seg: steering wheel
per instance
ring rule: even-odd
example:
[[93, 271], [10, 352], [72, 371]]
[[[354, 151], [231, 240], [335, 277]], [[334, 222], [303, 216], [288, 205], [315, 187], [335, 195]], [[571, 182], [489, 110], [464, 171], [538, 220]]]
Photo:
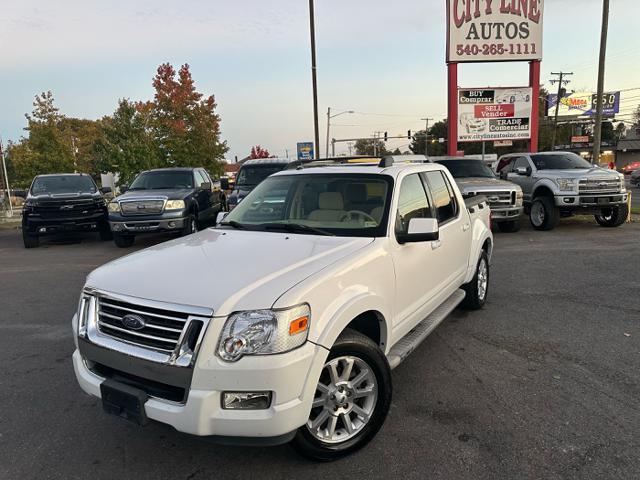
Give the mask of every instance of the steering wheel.
[[357, 210], [350, 210], [339, 220], [342, 222], [357, 220], [359, 218], [363, 220], [363, 223], [368, 220], [373, 222], [377, 224], [379, 222], [370, 215], [365, 212]]

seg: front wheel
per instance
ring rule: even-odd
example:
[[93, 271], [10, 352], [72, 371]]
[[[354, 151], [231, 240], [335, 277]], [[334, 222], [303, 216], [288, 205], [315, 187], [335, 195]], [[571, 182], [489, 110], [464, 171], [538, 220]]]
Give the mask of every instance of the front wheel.
[[385, 356], [376, 343], [367, 337], [348, 328], [340, 336], [332, 348], [319, 378], [309, 418], [306, 424], [298, 429], [292, 445], [302, 455], [317, 461], [331, 461], [352, 453], [366, 445], [377, 433], [386, 419], [391, 402], [392, 388], [390, 368]]
[[181, 236], [184, 236], [192, 234], [197, 232], [198, 230], [198, 224], [195, 215], [191, 214], [185, 220], [184, 226], [181, 232]]
[[23, 238], [23, 242], [24, 248], [30, 249], [31, 248], [37, 248], [39, 245], [39, 238], [38, 236], [30, 235], [26, 232], [24, 226], [23, 228], [22, 234]]
[[134, 242], [135, 238], [133, 235], [128, 235], [114, 234], [113, 237], [114, 242], [118, 248], [126, 248], [132, 246]]
[[547, 196], [542, 196], [534, 199], [529, 212], [531, 225], [538, 230], [552, 230], [557, 224], [559, 220], [559, 208], [555, 206], [553, 197]]
[[595, 219], [598, 224], [604, 227], [618, 227], [622, 225], [626, 220], [628, 216], [628, 205], [624, 204], [623, 206], [607, 208], [608, 209], [603, 209], [600, 215], [595, 215]]
[[462, 286], [462, 288], [466, 294], [464, 299], [460, 305], [463, 308], [469, 310], [477, 310], [482, 308], [486, 301], [489, 285], [489, 267], [488, 256], [485, 250], [483, 250], [478, 261], [475, 274], [472, 280], [468, 283]]
[[101, 241], [108, 241], [113, 239], [113, 235], [108, 224], [104, 225], [100, 225], [99, 228], [99, 236]]

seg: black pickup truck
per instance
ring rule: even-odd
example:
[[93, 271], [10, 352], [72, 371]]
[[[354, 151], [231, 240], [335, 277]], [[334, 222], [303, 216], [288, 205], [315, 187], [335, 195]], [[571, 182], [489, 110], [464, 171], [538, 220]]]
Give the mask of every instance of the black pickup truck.
[[88, 174], [48, 174], [35, 177], [28, 191], [23, 209], [22, 224], [23, 241], [25, 248], [39, 247], [39, 237], [58, 233], [83, 231], [88, 232], [99, 232], [101, 240], [111, 240], [111, 235], [107, 219], [107, 210], [103, 193], [111, 192], [110, 188], [99, 189], [93, 179]]
[[176, 232], [186, 236], [209, 224], [214, 224], [218, 212], [225, 210], [226, 206], [225, 194], [220, 188], [218, 182], [214, 183], [205, 168], [164, 168], [141, 172], [128, 187], [121, 187], [122, 194], [108, 204], [109, 221], [115, 244], [119, 247], [128, 247], [133, 244], [136, 235], [151, 232]]

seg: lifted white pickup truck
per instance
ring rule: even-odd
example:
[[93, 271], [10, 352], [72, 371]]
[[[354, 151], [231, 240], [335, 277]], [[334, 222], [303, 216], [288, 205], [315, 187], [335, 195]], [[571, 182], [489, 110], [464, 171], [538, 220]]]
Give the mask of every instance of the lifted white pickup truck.
[[372, 164], [317, 162], [275, 174], [263, 182], [216, 227], [150, 248], [103, 265], [88, 276], [73, 323], [77, 349], [72, 356], [76, 375], [83, 391], [101, 398], [105, 410], [144, 425], [150, 419], [168, 424], [180, 431], [228, 442], [275, 444], [292, 441], [299, 452], [318, 460], [331, 460], [364, 446], [383, 425], [392, 399], [391, 371], [458, 305], [472, 309], [481, 308], [487, 298], [492, 241], [489, 209], [482, 196], [464, 201], [449, 172], [441, 165], [387, 157]]

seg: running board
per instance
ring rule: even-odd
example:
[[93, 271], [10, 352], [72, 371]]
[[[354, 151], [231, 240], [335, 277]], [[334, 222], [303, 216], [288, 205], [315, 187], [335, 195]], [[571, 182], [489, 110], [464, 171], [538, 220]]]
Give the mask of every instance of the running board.
[[438, 325], [461, 303], [465, 296], [465, 292], [461, 289], [458, 289], [444, 302], [438, 307], [426, 318], [422, 321], [394, 345], [387, 356], [388, 361], [391, 369], [396, 367], [409, 356]]

